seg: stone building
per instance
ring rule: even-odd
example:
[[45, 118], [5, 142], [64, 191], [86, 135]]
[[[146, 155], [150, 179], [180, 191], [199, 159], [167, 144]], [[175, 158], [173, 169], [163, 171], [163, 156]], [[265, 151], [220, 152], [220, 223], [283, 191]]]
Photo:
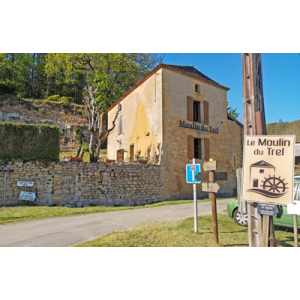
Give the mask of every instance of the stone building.
[[[162, 199], [185, 199], [192, 198], [192, 186], [186, 183], [185, 165], [191, 163], [193, 158], [196, 158], [196, 162], [202, 164], [206, 160], [213, 157], [217, 162], [217, 171], [227, 171], [229, 180], [219, 183], [221, 187], [219, 196], [230, 196], [236, 193], [236, 169], [242, 166], [243, 125], [227, 114], [227, 93], [229, 89], [212, 80], [191, 66], [183, 66], [160, 64], [150, 72], [122, 97], [108, 109], [108, 128], [110, 128], [120, 103], [121, 110], [118, 116], [115, 129], [108, 138], [107, 159], [129, 161], [143, 158], [160, 164], [162, 175]], [[201, 191], [200, 184], [198, 189], [198, 197], [202, 198], [208, 196]]]

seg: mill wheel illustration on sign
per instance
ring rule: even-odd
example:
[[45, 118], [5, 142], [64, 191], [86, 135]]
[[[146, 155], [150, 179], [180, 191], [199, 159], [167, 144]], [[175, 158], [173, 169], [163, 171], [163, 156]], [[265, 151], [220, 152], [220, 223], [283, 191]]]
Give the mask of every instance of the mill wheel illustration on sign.
[[275, 167], [267, 162], [262, 160], [256, 163], [255, 163], [250, 166], [250, 185], [252, 188], [246, 191], [257, 193], [264, 196], [272, 198], [278, 198], [282, 196], [286, 193], [286, 189], [289, 188], [285, 186], [288, 184], [283, 181], [286, 179], [282, 179], [281, 176], [276, 177], [275, 172]]

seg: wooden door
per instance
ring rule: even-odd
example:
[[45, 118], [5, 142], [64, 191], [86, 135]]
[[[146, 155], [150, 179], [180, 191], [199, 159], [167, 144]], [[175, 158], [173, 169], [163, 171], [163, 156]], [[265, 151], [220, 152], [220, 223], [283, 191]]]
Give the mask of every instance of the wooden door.
[[131, 145], [130, 146], [130, 156], [132, 162], [134, 159], [134, 144], [133, 144]]
[[119, 149], [121, 150], [117, 150], [117, 162], [124, 161], [124, 154], [123, 149]]

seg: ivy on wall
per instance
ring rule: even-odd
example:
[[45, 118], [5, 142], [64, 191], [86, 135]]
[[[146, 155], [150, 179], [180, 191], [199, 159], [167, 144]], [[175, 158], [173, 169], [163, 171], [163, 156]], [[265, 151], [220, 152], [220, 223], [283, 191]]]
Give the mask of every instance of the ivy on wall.
[[33, 125], [17, 123], [0, 122], [0, 159], [5, 160], [16, 159], [18, 158], [26, 160], [46, 159], [47, 160], [59, 160], [60, 144], [60, 129], [58, 126], [40, 125]]

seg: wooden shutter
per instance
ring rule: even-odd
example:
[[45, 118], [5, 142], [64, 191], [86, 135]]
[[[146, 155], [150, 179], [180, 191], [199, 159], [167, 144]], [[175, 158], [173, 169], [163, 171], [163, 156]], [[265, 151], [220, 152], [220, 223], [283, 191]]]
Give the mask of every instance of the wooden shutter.
[[187, 96], [187, 120], [189, 121], [193, 121], [193, 98], [189, 96]]
[[205, 151], [204, 155], [204, 159], [208, 161], [209, 159], [209, 140], [208, 138], [204, 138], [204, 153]]
[[194, 137], [189, 135], [188, 138], [188, 159], [193, 159], [194, 157]]
[[204, 123], [205, 125], [209, 125], [209, 103], [206, 101], [203, 102], [204, 106]]

